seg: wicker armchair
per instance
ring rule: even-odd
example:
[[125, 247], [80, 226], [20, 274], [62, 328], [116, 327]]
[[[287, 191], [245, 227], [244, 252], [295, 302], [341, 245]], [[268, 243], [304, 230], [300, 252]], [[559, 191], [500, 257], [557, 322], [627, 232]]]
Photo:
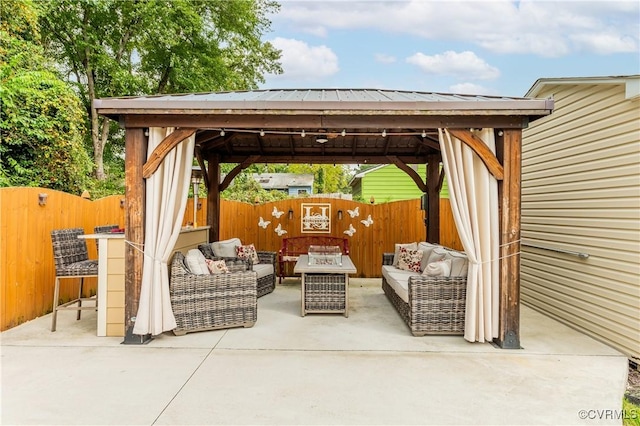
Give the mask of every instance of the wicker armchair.
[[185, 256], [180, 252], [175, 252], [171, 263], [170, 278], [170, 297], [172, 308], [177, 324], [177, 328], [173, 330], [175, 335], [182, 335], [192, 332], [237, 327], [252, 327], [257, 319], [257, 295], [256, 291], [257, 279], [255, 271], [247, 270], [246, 262], [240, 260], [236, 262], [226, 261], [230, 273], [203, 275], [192, 274], [185, 265]]
[[[382, 280], [382, 287], [389, 300], [409, 327], [414, 336], [421, 336], [435, 334], [451, 335], [464, 333], [467, 276], [440, 277], [417, 275], [408, 278], [408, 293], [409, 303], [405, 302], [388, 283], [383, 275]], [[394, 253], [383, 253], [383, 265], [392, 265]]]
[[[264, 251], [256, 251], [260, 262], [260, 264], [269, 264], [273, 265], [273, 274], [270, 274], [257, 278], [257, 297], [261, 297], [274, 291], [276, 282], [276, 252]], [[208, 259], [222, 259], [214, 255], [211, 244], [202, 244], [197, 247], [204, 255]], [[250, 260], [243, 260], [249, 265], [248, 270], [253, 270], [253, 266]], [[241, 261], [237, 258], [233, 257], [231, 258], [223, 258], [228, 261]]]

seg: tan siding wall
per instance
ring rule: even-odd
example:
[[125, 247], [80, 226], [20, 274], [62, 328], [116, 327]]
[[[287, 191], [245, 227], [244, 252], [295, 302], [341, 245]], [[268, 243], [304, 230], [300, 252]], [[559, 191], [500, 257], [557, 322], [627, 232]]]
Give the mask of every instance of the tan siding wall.
[[[631, 357], [640, 358], [640, 130], [640, 99], [625, 99], [625, 84], [546, 85], [536, 98], [554, 97], [556, 103], [553, 114], [533, 123], [523, 133], [522, 220], [523, 251], [522, 256], [521, 297], [523, 302], [612, 346]], [[527, 246], [528, 244], [590, 254], [588, 259]]]

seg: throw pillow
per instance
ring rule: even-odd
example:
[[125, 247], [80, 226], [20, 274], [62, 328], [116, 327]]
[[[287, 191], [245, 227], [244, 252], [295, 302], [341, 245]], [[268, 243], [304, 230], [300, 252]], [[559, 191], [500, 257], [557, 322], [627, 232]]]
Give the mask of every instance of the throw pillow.
[[236, 246], [242, 245], [240, 238], [231, 238], [231, 239], [219, 241], [211, 243], [211, 245], [213, 252], [216, 257], [224, 257], [231, 258], [236, 257]]
[[427, 242], [419, 242], [416, 249], [424, 251], [423, 252], [423, 258], [421, 264], [421, 270], [424, 270], [428, 263], [429, 258], [433, 250], [437, 248], [442, 248], [442, 246], [435, 244]]
[[201, 251], [197, 249], [190, 249], [185, 257], [185, 263], [191, 273], [198, 275], [206, 275], [210, 274], [206, 261], [206, 259]]
[[466, 254], [458, 251], [450, 250], [445, 258], [451, 260], [451, 276], [467, 276], [468, 272], [468, 258]]
[[400, 251], [398, 258], [398, 268], [404, 270], [415, 272], [420, 272], [420, 267], [423, 254], [422, 250], [415, 250], [407, 249], [401, 246]]
[[400, 250], [400, 248], [404, 248], [412, 250], [416, 250], [418, 249], [416, 241], [412, 243], [396, 244], [395, 245], [395, 251], [392, 265], [396, 267], [398, 267], [398, 261]]
[[422, 275], [447, 277], [450, 276], [451, 266], [451, 259], [445, 259], [436, 262], [430, 263], [426, 266]]
[[238, 258], [243, 259], [247, 259], [251, 260], [253, 264], [259, 264], [259, 258], [256, 251], [254, 244], [250, 244], [248, 245], [240, 245], [236, 247], [236, 253]]
[[216, 260], [206, 259], [206, 262], [209, 270], [211, 274], [228, 273], [229, 271], [224, 260]]

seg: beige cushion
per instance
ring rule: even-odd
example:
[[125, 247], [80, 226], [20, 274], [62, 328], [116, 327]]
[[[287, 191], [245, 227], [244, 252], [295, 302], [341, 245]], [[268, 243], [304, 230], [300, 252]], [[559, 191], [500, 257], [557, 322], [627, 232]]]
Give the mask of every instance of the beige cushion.
[[250, 259], [254, 265], [259, 263], [259, 258], [256, 250], [254, 244], [250, 244], [248, 245], [242, 245], [236, 246], [236, 256], [241, 259]]
[[206, 262], [209, 270], [211, 274], [228, 273], [229, 271], [224, 260], [217, 260], [205, 259]]
[[447, 277], [450, 276], [451, 266], [451, 259], [444, 259], [436, 262], [430, 263], [426, 266], [422, 275]]
[[427, 260], [427, 264], [433, 263], [441, 260], [445, 258], [447, 255], [449, 251], [447, 250], [443, 247], [437, 247], [432, 250]]
[[423, 271], [427, 265], [428, 263], [429, 258], [432, 252], [435, 248], [443, 248], [440, 245], [427, 242], [419, 242], [417, 246], [417, 249], [423, 251], [423, 258], [421, 264], [421, 271]]
[[239, 238], [233, 238], [226, 240], [210, 243], [215, 256], [218, 257], [228, 257], [233, 258], [237, 256], [236, 250], [236, 246], [241, 246], [242, 244]]
[[197, 249], [190, 249], [185, 257], [185, 263], [190, 272], [194, 274], [201, 275], [206, 275], [211, 274], [207, 265], [206, 259], [201, 251]]
[[451, 276], [467, 276], [468, 272], [468, 258], [466, 254], [461, 252], [452, 250], [448, 250], [447, 257], [446, 255], [445, 259], [451, 259]]
[[417, 244], [418, 243], [415, 242], [411, 243], [395, 244], [395, 251], [392, 265], [396, 267], [398, 266], [398, 257], [400, 248], [403, 247], [412, 250], [417, 250]]
[[398, 262], [398, 269], [405, 270], [415, 272], [420, 272], [421, 263], [423, 255], [422, 250], [412, 250], [402, 247], [399, 249]]

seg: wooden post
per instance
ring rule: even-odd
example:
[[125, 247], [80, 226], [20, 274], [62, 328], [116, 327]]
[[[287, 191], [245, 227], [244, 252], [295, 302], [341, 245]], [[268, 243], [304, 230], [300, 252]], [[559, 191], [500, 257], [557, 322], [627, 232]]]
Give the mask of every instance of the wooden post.
[[427, 233], [426, 241], [437, 244], [440, 242], [440, 190], [439, 186], [440, 170], [440, 155], [433, 154], [427, 157], [427, 176], [426, 180], [427, 186], [428, 205], [427, 216]]
[[125, 339], [123, 343], [128, 344], [139, 344], [150, 341], [150, 336], [132, 335], [133, 328], [138, 308], [141, 288], [144, 257], [143, 254], [146, 198], [145, 183], [143, 176], [143, 166], [146, 162], [147, 142], [143, 128], [125, 128], [125, 239], [130, 243], [125, 245]]
[[522, 133], [520, 129], [503, 130], [503, 136], [496, 139], [498, 158], [504, 166], [504, 180], [498, 181], [500, 209], [500, 264], [499, 289], [500, 293], [499, 330], [496, 342], [503, 349], [520, 349], [519, 323], [520, 319], [520, 270], [521, 206], [521, 171]]
[[209, 160], [208, 174], [207, 178], [209, 182], [209, 186], [207, 200], [207, 223], [210, 227], [209, 232], [209, 242], [219, 241], [220, 231], [220, 164], [216, 155], [215, 161]]

